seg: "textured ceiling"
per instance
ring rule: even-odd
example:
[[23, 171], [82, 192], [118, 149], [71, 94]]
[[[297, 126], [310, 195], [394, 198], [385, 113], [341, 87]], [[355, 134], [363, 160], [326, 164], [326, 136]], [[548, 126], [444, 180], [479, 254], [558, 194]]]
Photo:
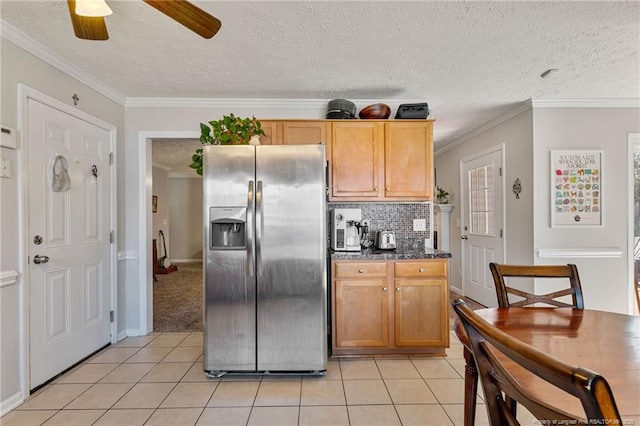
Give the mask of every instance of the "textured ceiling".
[[[108, 1], [114, 13], [106, 19], [111, 40], [104, 42], [89, 42], [74, 38], [65, 1], [0, 1], [0, 18], [10, 25], [127, 98], [147, 97], [210, 98], [325, 99], [340, 98], [378, 100], [396, 104], [401, 100], [428, 101], [435, 122], [435, 146], [440, 148], [470, 133], [511, 110], [528, 99], [621, 99], [640, 98], [640, 2], [529, 2], [341, 1], [319, 2], [295, 1], [194, 1], [197, 5], [222, 20], [222, 30], [211, 40], [202, 39], [139, 0]], [[543, 79], [539, 74], [552, 67], [560, 70]]]

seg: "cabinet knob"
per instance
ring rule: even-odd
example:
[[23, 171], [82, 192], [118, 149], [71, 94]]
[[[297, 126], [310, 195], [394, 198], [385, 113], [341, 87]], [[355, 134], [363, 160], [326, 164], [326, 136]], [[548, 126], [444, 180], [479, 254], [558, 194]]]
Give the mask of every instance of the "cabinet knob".
[[386, 292], [388, 289], [387, 287], [384, 287], [383, 290], [384, 291]]
[[420, 272], [422, 273], [426, 271], [425, 270], [424, 268], [420, 268], [419, 271]]
[[400, 292], [400, 288], [398, 286], [396, 289], [397, 292]]
[[390, 191], [390, 187], [386, 187], [386, 191]]
[[376, 193], [378, 191], [378, 187], [375, 187], [373, 188]]
[[365, 272], [364, 269], [359, 269], [358, 273], [359, 272], [360, 273], [364, 273]]

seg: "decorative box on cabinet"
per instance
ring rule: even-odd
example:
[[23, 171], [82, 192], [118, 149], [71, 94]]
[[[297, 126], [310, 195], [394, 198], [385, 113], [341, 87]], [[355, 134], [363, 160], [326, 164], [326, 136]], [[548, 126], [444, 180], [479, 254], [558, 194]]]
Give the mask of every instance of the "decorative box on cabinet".
[[442, 355], [449, 344], [448, 287], [448, 259], [427, 259], [423, 260], [367, 261], [332, 260], [332, 356], [423, 354], [428, 355]]

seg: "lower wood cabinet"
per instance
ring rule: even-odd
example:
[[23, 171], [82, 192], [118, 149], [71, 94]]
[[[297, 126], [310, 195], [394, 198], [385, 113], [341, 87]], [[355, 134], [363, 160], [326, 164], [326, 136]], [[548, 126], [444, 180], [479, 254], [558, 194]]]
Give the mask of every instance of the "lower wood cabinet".
[[448, 286], [448, 259], [427, 259], [423, 260], [361, 261], [332, 260], [332, 356], [412, 354], [425, 354], [442, 355], [449, 345]]

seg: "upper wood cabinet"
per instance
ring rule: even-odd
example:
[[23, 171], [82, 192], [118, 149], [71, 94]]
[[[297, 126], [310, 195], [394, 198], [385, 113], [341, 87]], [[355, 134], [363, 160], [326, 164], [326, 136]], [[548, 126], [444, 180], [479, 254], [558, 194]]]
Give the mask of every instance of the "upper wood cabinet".
[[433, 120], [275, 120], [261, 119], [262, 128], [267, 135], [260, 138], [261, 144], [268, 145], [297, 144], [312, 144], [323, 143], [326, 147], [326, 157], [330, 165], [329, 182], [329, 201], [424, 201], [433, 199]]
[[282, 123], [282, 144], [312, 144], [327, 143], [327, 127], [329, 124], [325, 122], [311, 121], [290, 121]]
[[366, 121], [355, 121], [333, 122], [331, 138], [331, 182], [330, 201], [402, 201], [413, 200], [418, 201], [431, 200], [433, 196], [433, 122], [428, 120], [400, 122]]
[[266, 135], [264, 136], [260, 136], [260, 145], [273, 145], [278, 144], [281, 139], [281, 123], [279, 122], [263, 120], [260, 120], [262, 128]]
[[329, 133], [326, 129], [330, 126], [329, 122], [322, 120], [309, 121], [301, 120], [260, 120], [262, 127], [266, 134], [259, 139], [262, 145], [301, 144], [326, 144]]
[[331, 153], [330, 165], [331, 169], [331, 184], [330, 199], [338, 197], [345, 197], [351, 200], [359, 199], [374, 200], [378, 199], [380, 195], [381, 178], [380, 173], [382, 164], [384, 127], [384, 123], [363, 121], [351, 122], [332, 122]]
[[385, 162], [384, 171], [385, 187], [384, 198], [409, 198], [418, 200], [433, 199], [433, 147], [432, 122], [421, 122], [399, 123], [395, 122], [385, 124], [384, 156]]

